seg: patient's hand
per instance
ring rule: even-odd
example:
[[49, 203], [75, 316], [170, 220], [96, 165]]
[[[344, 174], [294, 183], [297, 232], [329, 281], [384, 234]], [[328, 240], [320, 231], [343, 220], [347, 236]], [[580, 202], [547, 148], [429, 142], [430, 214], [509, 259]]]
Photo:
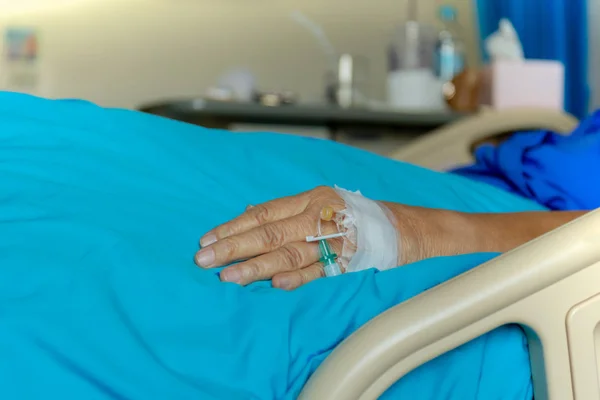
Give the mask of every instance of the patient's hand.
[[[317, 235], [317, 225], [321, 210], [329, 205], [339, 212], [345, 208], [345, 203], [333, 188], [319, 187], [295, 196], [274, 200], [248, 209], [240, 216], [206, 233], [200, 242], [202, 248], [195, 256], [196, 263], [203, 268], [215, 268], [242, 261], [221, 271], [221, 280], [246, 285], [256, 281], [271, 279], [274, 287], [290, 290], [324, 276], [323, 267], [319, 261], [320, 255], [317, 243], [306, 243], [306, 236]], [[382, 202], [394, 216], [399, 241], [398, 246], [399, 250], [397, 266], [438, 255], [455, 253], [466, 238], [455, 231], [466, 230], [464, 224], [456, 219], [456, 213], [408, 206], [396, 203]], [[325, 235], [338, 232], [334, 222], [323, 222], [321, 234]], [[334, 252], [340, 255], [343, 239], [328, 240]]]
[[[200, 267], [211, 268], [220, 267], [240, 260], [244, 261], [226, 268], [220, 273], [223, 281], [234, 282], [244, 285], [260, 280], [272, 279], [273, 286], [284, 289], [293, 289], [325, 275], [322, 266], [319, 262], [320, 255], [317, 243], [309, 243], [305, 241], [306, 236], [317, 235], [316, 229], [321, 209], [330, 205], [337, 211], [344, 209], [344, 202], [334, 189], [327, 187], [320, 187], [295, 196], [278, 199], [261, 205], [250, 207], [240, 216], [216, 228], [204, 235], [200, 242], [203, 248], [196, 254], [195, 260]], [[334, 222], [323, 222], [321, 231], [324, 235], [338, 232]], [[341, 239], [329, 240], [333, 250], [339, 254], [342, 246]]]
[[[324, 272], [319, 260], [318, 244], [305, 242], [306, 236], [317, 235], [316, 229], [321, 210], [329, 205], [337, 212], [345, 208], [344, 202], [333, 188], [320, 187], [295, 196], [279, 199], [254, 207], [250, 207], [241, 216], [216, 228], [205, 235], [201, 240], [202, 249], [195, 255], [196, 263], [203, 268], [214, 268], [242, 261], [221, 271], [221, 280], [246, 285], [255, 281], [271, 279], [274, 287], [285, 289], [293, 289], [323, 276]], [[414, 207], [396, 203], [382, 202], [394, 215], [399, 244], [398, 266], [432, 257], [453, 255], [477, 252], [504, 252], [522, 244], [579, 216], [585, 212], [535, 212], [496, 214], [468, 214], [445, 210]], [[334, 222], [322, 224], [322, 235], [338, 232]], [[339, 254], [342, 246], [342, 239], [329, 240], [334, 252]]]

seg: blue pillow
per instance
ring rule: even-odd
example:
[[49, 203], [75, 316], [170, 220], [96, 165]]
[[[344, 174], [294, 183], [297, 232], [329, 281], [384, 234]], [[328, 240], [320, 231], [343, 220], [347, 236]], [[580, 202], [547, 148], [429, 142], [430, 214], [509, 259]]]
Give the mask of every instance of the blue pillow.
[[[396, 304], [477, 265], [495, 255], [481, 254], [433, 259], [382, 273], [370, 271], [320, 280], [290, 293], [272, 288], [268, 281], [245, 287], [219, 282], [218, 271], [204, 271], [194, 266], [193, 257], [201, 234], [243, 211], [246, 206], [326, 184], [361, 190], [366, 196], [417, 205], [475, 212], [542, 210], [537, 204], [462, 177], [429, 171], [327, 141], [272, 134], [244, 134], [206, 129], [129, 111], [105, 109], [81, 101], [52, 101], [11, 93], [0, 93], [0, 382], [0, 398], [147, 399], [295, 399], [309, 377], [337, 344], [366, 322]], [[413, 371], [390, 390], [387, 395], [423, 399], [527, 399], [531, 397], [530, 372], [526, 342], [519, 327], [502, 327]]]

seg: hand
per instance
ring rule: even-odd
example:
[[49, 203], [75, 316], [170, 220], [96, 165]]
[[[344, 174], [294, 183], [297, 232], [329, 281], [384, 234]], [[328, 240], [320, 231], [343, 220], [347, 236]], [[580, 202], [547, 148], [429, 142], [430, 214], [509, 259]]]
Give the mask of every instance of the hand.
[[[203, 236], [200, 242], [202, 249], [196, 254], [195, 261], [201, 268], [216, 268], [238, 261], [242, 262], [225, 268], [221, 273], [221, 280], [246, 285], [256, 281], [271, 279], [274, 287], [290, 290], [324, 276], [323, 267], [319, 261], [320, 255], [317, 243], [306, 243], [306, 236], [317, 236], [317, 225], [322, 208], [329, 206], [338, 212], [344, 208], [344, 202], [334, 189], [327, 187], [320, 187], [298, 195], [274, 200], [254, 207], [250, 206], [241, 216], [212, 230]], [[334, 222], [322, 222], [322, 235], [338, 232]], [[329, 240], [332, 250], [339, 255], [342, 247], [342, 239]]]
[[[304, 193], [275, 200], [253, 207], [248, 207], [245, 213], [205, 234], [200, 243], [202, 248], [195, 256], [196, 263], [203, 268], [215, 268], [242, 261], [221, 271], [221, 280], [246, 285], [256, 281], [271, 279], [274, 287], [290, 290], [324, 276], [323, 267], [319, 261], [320, 256], [317, 243], [306, 243], [306, 236], [318, 235], [317, 226], [322, 208], [330, 206], [337, 212], [345, 208], [344, 200], [331, 187], [319, 187]], [[381, 202], [394, 216], [399, 243], [398, 266], [437, 256], [452, 255], [485, 250], [485, 235], [480, 235], [486, 230], [479, 230], [470, 215], [451, 211], [422, 208], [387, 202]], [[325, 235], [338, 232], [334, 222], [323, 222], [321, 234]], [[340, 255], [343, 239], [329, 240], [333, 251]]]

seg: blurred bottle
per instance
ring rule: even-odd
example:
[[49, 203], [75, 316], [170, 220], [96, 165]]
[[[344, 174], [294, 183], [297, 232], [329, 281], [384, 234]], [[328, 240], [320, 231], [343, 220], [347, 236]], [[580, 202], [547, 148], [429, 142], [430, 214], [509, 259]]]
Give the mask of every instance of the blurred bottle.
[[438, 89], [434, 87], [436, 80], [434, 73], [434, 53], [436, 41], [436, 31], [430, 26], [417, 20], [417, 0], [410, 0], [407, 4], [409, 9], [404, 13], [407, 17], [404, 22], [400, 24], [394, 32], [388, 50], [388, 80], [387, 84], [389, 105], [395, 108], [410, 109], [432, 109], [439, 108], [441, 103], [441, 96]]
[[391, 72], [400, 70], [431, 69], [433, 65], [432, 53], [432, 49], [435, 43], [435, 33], [432, 27], [423, 24], [418, 21], [418, 0], [409, 0], [407, 3], [407, 10], [405, 11], [406, 19], [395, 31], [388, 50], [388, 70]]
[[442, 5], [439, 10], [439, 16], [443, 26], [438, 35], [435, 50], [434, 64], [437, 77], [445, 82], [451, 81], [455, 76], [463, 71], [466, 66], [465, 47], [463, 39], [463, 31], [458, 21], [456, 8], [448, 5]]

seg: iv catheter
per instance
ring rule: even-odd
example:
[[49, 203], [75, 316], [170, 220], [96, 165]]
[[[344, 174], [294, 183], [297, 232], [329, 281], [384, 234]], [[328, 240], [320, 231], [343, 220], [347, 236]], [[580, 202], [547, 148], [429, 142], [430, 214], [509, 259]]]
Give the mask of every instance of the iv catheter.
[[[337, 254], [333, 253], [327, 241], [327, 240], [345, 236], [347, 234], [342, 232], [334, 234], [321, 236], [321, 220], [330, 220], [333, 215], [333, 210], [329, 211], [329, 206], [322, 211], [318, 226], [319, 236], [306, 236], [306, 242], [319, 242], [319, 249], [321, 256], [319, 261], [323, 264], [325, 275], [329, 277], [337, 276], [342, 274], [342, 270], [337, 262]], [[328, 214], [330, 215], [323, 215]]]

